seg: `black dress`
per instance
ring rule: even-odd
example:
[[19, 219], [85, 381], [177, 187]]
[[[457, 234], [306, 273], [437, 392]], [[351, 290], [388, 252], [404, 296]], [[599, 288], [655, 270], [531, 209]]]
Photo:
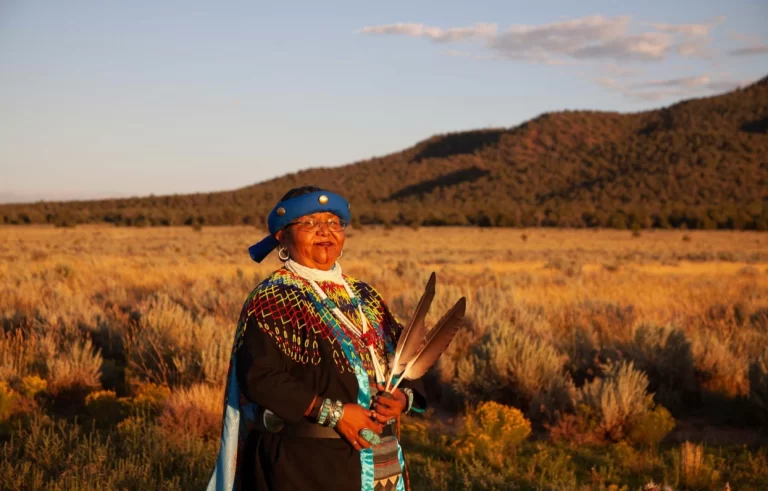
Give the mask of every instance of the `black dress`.
[[[364, 340], [335, 317], [331, 309], [335, 305], [361, 330], [358, 311], [343, 285], [329, 281], [317, 283], [329, 299], [323, 301], [307, 280], [285, 269], [279, 269], [251, 293], [242, 311], [234, 349], [235, 368], [241, 396], [241, 408], [255, 403], [262, 410], [267, 409], [283, 420], [288, 427], [311, 425], [304, 414], [315, 396], [370, 407], [372, 387], [375, 383], [374, 365]], [[402, 472], [405, 461], [395, 437], [389, 437], [389, 457], [381, 448], [358, 451], [342, 438], [309, 438], [265, 431], [262, 424], [250, 424], [244, 431], [246, 439], [237, 464], [241, 490], [325, 490], [354, 491], [406, 490]], [[366, 284], [345, 276], [345, 280], [358, 298], [375, 338], [371, 340], [378, 357], [383, 361], [391, 358], [401, 328], [378, 293]], [[416, 405], [424, 406], [424, 397], [417, 393]], [[259, 411], [254, 419], [262, 417]]]

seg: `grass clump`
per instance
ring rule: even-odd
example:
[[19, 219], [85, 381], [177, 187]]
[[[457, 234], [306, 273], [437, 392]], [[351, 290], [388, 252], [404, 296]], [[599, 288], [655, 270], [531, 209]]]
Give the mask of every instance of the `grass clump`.
[[103, 359], [98, 350], [94, 350], [90, 340], [82, 341], [77, 340], [70, 342], [64, 342], [58, 345], [54, 356], [46, 360], [48, 376], [47, 381], [48, 390], [55, 397], [73, 398], [77, 399], [84, 398], [86, 394], [100, 387], [100, 372]]
[[161, 427], [170, 435], [175, 435], [182, 433], [196, 436], [200, 438], [214, 440], [220, 436], [224, 400], [223, 396], [224, 392], [223, 388], [210, 386], [206, 384], [197, 384], [190, 387], [174, 391], [166, 401], [158, 420]]

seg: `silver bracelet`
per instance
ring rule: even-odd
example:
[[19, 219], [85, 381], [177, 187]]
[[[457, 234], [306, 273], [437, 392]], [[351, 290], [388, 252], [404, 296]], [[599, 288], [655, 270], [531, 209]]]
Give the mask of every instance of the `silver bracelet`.
[[406, 413], [410, 412], [411, 409], [413, 405], [414, 399], [414, 394], [412, 389], [408, 388], [402, 388], [401, 390], [406, 394], [407, 398], [407, 403], [406, 408], [404, 412]]
[[344, 409], [343, 404], [340, 400], [335, 402], [334, 408], [331, 411], [331, 413], [328, 425], [329, 427], [333, 428], [336, 426], [343, 416]]
[[332, 403], [331, 399], [327, 398], [323, 400], [321, 405], [320, 410], [317, 417], [317, 424], [324, 426], [328, 420], [331, 413]]

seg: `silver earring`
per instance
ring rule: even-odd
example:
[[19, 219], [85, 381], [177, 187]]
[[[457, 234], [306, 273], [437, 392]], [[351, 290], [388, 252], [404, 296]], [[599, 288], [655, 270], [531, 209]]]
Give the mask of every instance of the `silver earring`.
[[341, 258], [343, 255], [343, 250], [341, 250], [339, 255], [338, 258]]
[[278, 258], [284, 262], [288, 261], [290, 258], [290, 254], [287, 249], [282, 246], [278, 246]]

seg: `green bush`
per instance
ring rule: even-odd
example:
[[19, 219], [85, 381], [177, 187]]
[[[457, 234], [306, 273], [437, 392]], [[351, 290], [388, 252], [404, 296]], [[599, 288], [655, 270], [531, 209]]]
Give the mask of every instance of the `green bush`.
[[656, 395], [657, 400], [668, 408], [680, 408], [685, 399], [698, 392], [698, 386], [696, 381], [695, 364], [691, 343], [686, 335], [681, 329], [671, 326], [658, 326], [648, 323], [638, 327], [631, 342], [617, 344], [616, 348], [621, 356], [633, 362], [634, 366], [643, 371], [647, 376], [650, 388]]
[[661, 442], [674, 428], [676, 423], [670, 412], [664, 407], [659, 405], [651, 410], [639, 414], [631, 424], [628, 434], [629, 441], [635, 444], [646, 447], [657, 447]]
[[652, 395], [647, 394], [648, 380], [644, 373], [635, 369], [632, 363], [621, 362], [607, 368], [604, 377], [595, 379], [577, 390], [574, 395], [577, 405], [587, 409], [586, 417], [595, 418], [597, 425], [596, 430], [609, 440], [618, 441], [625, 437], [639, 417], [648, 412], [653, 406]]
[[228, 362], [229, 352], [224, 346], [231, 346], [231, 332], [221, 329], [213, 318], [206, 316], [195, 316], [188, 310], [165, 294], [160, 294], [143, 303], [140, 308], [141, 316], [140, 320], [131, 326], [125, 340], [129, 368], [143, 380], [166, 385], [188, 385], [206, 378], [220, 380], [226, 372], [225, 358]]
[[474, 351], [474, 355], [462, 363], [467, 374], [456, 381], [457, 389], [470, 400], [479, 401], [493, 400], [524, 409], [529, 417], [538, 422], [554, 419], [558, 413], [570, 408], [571, 400], [572, 383], [564, 368], [567, 358], [550, 345], [527, 333], [518, 330], [513, 326], [505, 323], [490, 328]]
[[506, 406], [493, 402], [486, 402], [473, 409], [468, 410], [464, 418], [464, 425], [456, 440], [453, 444], [457, 456], [467, 459], [483, 459], [492, 465], [501, 468], [516, 448], [531, 434], [531, 424], [518, 409]]

